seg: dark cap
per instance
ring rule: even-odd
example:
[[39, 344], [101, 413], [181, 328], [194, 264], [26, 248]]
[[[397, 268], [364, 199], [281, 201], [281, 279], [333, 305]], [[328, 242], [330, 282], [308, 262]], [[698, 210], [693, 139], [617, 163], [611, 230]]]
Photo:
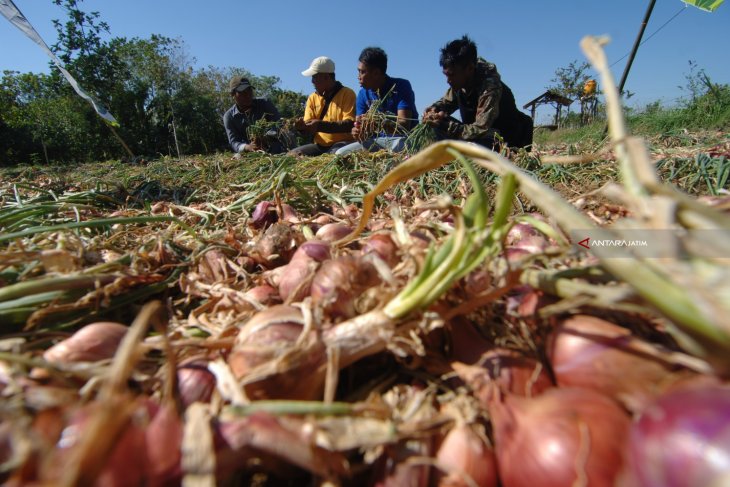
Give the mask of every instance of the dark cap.
[[231, 92], [237, 91], [240, 92], [244, 91], [252, 86], [247, 78], [238, 76], [232, 79], [229, 83], [229, 88]]

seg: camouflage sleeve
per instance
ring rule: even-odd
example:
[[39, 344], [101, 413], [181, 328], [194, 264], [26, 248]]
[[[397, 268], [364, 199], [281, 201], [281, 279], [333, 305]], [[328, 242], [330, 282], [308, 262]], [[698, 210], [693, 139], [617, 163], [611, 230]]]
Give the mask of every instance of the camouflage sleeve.
[[432, 109], [436, 111], [443, 111], [450, 115], [458, 109], [458, 104], [456, 96], [451, 88], [449, 88], [444, 96], [426, 109], [427, 112]]
[[476, 108], [475, 121], [470, 124], [463, 124], [457, 121], [450, 121], [445, 131], [452, 137], [464, 140], [479, 140], [487, 137], [494, 122], [497, 118], [499, 114], [499, 104], [502, 94], [502, 88], [501, 83], [497, 81], [482, 92], [478, 99]]

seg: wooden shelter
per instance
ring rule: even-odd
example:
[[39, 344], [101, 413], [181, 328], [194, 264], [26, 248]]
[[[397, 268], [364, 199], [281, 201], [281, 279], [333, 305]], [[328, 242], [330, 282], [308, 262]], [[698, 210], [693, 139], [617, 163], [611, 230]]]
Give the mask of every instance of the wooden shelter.
[[555, 92], [549, 90], [523, 106], [523, 109], [529, 109], [534, 123], [537, 106], [547, 104], [554, 106], [556, 109], [554, 124], [556, 128], [560, 126], [562, 107], [568, 107], [574, 101]]

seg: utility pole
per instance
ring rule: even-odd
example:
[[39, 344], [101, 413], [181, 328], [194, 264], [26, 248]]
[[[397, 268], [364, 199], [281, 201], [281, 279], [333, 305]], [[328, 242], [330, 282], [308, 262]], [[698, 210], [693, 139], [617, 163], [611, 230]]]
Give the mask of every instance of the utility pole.
[[[639, 31], [620, 81], [618, 88], [620, 96], [623, 96], [623, 92], [627, 77], [641, 42], [642, 38], [655, 4], [657, 0], [651, 0], [646, 12]], [[608, 131], [608, 125], [607, 123], [603, 133], [604, 137]]]
[[623, 95], [624, 86], [637, 51], [641, 43], [642, 38], [655, 4], [657, 0], [651, 0], [646, 12], [638, 34], [628, 60], [618, 87], [619, 94]]

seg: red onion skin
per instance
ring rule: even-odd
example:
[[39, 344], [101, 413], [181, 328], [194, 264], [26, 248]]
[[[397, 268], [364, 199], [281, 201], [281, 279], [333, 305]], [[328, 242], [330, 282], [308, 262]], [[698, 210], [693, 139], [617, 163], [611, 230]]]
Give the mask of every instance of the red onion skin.
[[274, 203], [269, 201], [261, 201], [256, 206], [251, 217], [250, 224], [253, 228], [260, 229], [264, 228], [278, 221], [278, 217]]
[[[301, 311], [291, 306], [275, 305], [254, 315], [239, 332], [232, 350], [228, 358], [228, 363], [235, 377], [244, 380], [257, 367], [267, 362], [278, 360], [291, 349], [300, 337], [303, 328]], [[245, 391], [250, 399], [272, 399], [276, 398], [299, 399], [311, 399], [321, 398], [325, 378], [326, 364], [326, 353], [323, 342], [311, 334], [300, 344], [303, 352], [289, 355], [284, 362], [279, 363], [278, 372], [260, 380], [245, 384]]]
[[352, 228], [347, 225], [339, 223], [330, 223], [324, 225], [318, 229], [315, 235], [317, 239], [329, 242], [333, 242], [341, 239], [348, 235], [352, 232]]
[[202, 360], [198, 360], [180, 365], [177, 370], [177, 378], [178, 390], [182, 404], [186, 408], [194, 402], [201, 402], [208, 403], [212, 396], [216, 386], [216, 381], [215, 377], [207, 368], [207, 364]]
[[398, 247], [390, 236], [384, 233], [375, 234], [370, 237], [362, 244], [361, 251], [363, 255], [370, 253], [374, 253], [392, 268], [399, 262], [398, 251]]
[[58, 362], [65, 363], [83, 361], [92, 362], [112, 358], [128, 329], [125, 325], [113, 322], [97, 322], [84, 326], [71, 336], [46, 350], [43, 355], [44, 359], [50, 362]]
[[270, 305], [274, 304], [279, 301], [279, 297], [276, 289], [271, 286], [265, 284], [263, 285], [256, 286], [248, 290], [245, 294], [248, 297], [257, 301], [263, 305]]
[[175, 407], [170, 404], [161, 406], [146, 429], [145, 434], [147, 447], [146, 464], [146, 485], [153, 486], [168, 486], [179, 485], [182, 476], [181, 463], [181, 452], [183, 433], [183, 425], [180, 417]]
[[326, 314], [332, 318], [350, 318], [356, 315], [355, 300], [365, 290], [378, 283], [378, 274], [370, 263], [352, 256], [345, 255], [323, 263], [315, 275], [311, 285], [311, 295], [313, 303], [322, 307]]
[[288, 264], [274, 269], [270, 271], [267, 278], [273, 285], [277, 286], [279, 294], [282, 300], [290, 302], [299, 302], [310, 294], [311, 281], [317, 268], [318, 263], [331, 259], [330, 243], [318, 240], [314, 240], [303, 243], [296, 251]]
[[673, 373], [669, 366], [661, 361], [631, 349], [630, 343], [639, 339], [631, 336], [629, 330], [596, 317], [585, 315], [576, 315], [560, 322], [550, 337], [547, 350], [558, 385], [593, 389], [619, 401], [632, 411], [639, 411], [669, 384], [681, 376], [677, 373]]
[[436, 483], [437, 487], [469, 487], [462, 473], [470, 475], [474, 484], [480, 487], [497, 487], [498, 482], [496, 458], [493, 449], [469, 426], [465, 424], [453, 427], [445, 437], [438, 450], [436, 458], [440, 466], [455, 468], [457, 471], [447, 474], [438, 474]]
[[295, 209], [290, 205], [282, 202], [281, 207], [282, 212], [281, 217], [282, 220], [287, 222], [297, 224], [295, 223], [300, 223], [299, 217]]
[[534, 226], [528, 223], [520, 222], [516, 222], [510, 229], [507, 234], [505, 241], [506, 245], [512, 245], [527, 238], [542, 235]]
[[297, 323], [283, 322], [285, 323], [272, 323], [244, 340], [237, 340], [231, 353], [228, 362], [235, 376], [241, 378], [248, 374], [255, 367], [275, 358], [283, 351], [295, 343], [302, 330], [302, 326]]
[[499, 474], [503, 487], [561, 487], [575, 485], [589, 485], [593, 487], [612, 487], [621, 466], [630, 419], [623, 409], [605, 396], [591, 390], [572, 388], [553, 388], [534, 398], [506, 396], [503, 402], [496, 400], [489, 406], [495, 437], [495, 451], [497, 455]]
[[[142, 401], [132, 417], [130, 422], [122, 432], [109, 453], [104, 459], [98, 475], [93, 485], [100, 487], [128, 487], [145, 485], [145, 464], [148, 453], [143, 425], [145, 418], [156, 411], [156, 405], [148, 401]], [[85, 432], [90, 416], [94, 412], [94, 408], [99, 406], [95, 403], [91, 403], [76, 411], [72, 416], [68, 426], [64, 430], [60, 441], [51, 458], [46, 463], [42, 478], [47, 481], [42, 485], [52, 485], [62, 478], [65, 467], [73, 448], [77, 446]]]
[[730, 387], [698, 385], [686, 387], [672, 391], [659, 397], [641, 413], [630, 429], [625, 467], [619, 486], [624, 487], [684, 487], [729, 485], [730, 479]]
[[277, 269], [282, 269], [278, 274], [278, 286], [279, 294], [282, 299], [287, 302], [298, 302], [308, 296], [310, 292], [311, 280], [314, 275], [315, 269], [315, 264], [308, 260], [303, 259], [299, 259]]
[[331, 259], [331, 247], [329, 242], [322, 240], [311, 240], [301, 244], [297, 249], [292, 257], [291, 262], [302, 260], [321, 262]]

